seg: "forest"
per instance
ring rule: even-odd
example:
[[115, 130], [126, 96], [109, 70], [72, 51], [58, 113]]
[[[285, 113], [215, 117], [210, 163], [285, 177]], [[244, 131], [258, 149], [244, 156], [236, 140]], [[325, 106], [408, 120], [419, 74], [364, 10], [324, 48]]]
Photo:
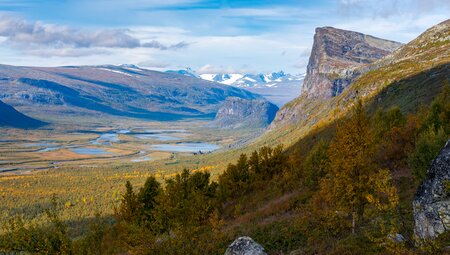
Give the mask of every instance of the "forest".
[[[330, 125], [318, 128], [289, 148], [264, 146], [249, 154], [242, 154], [215, 179], [208, 171], [186, 169], [160, 182], [153, 176], [147, 176], [143, 186], [134, 186], [129, 182], [123, 183], [125, 190], [111, 217], [98, 216], [89, 219], [89, 227], [81, 236], [73, 237], [68, 223], [61, 219], [61, 214], [68, 206], [55, 195], [51, 203], [45, 208], [46, 222], [36, 223], [19, 215], [8, 222], [0, 239], [0, 251], [51, 254], [223, 254], [229, 244], [238, 236], [249, 235], [271, 254], [440, 254], [450, 242], [450, 234], [446, 233], [431, 241], [418, 240], [414, 235], [414, 223], [412, 215], [412, 201], [417, 188], [426, 176], [430, 164], [450, 137], [450, 87], [448, 83], [430, 105], [422, 105], [417, 112], [405, 113], [398, 106], [369, 112], [363, 100], [357, 100], [346, 116]], [[446, 187], [450, 192], [450, 182]]]

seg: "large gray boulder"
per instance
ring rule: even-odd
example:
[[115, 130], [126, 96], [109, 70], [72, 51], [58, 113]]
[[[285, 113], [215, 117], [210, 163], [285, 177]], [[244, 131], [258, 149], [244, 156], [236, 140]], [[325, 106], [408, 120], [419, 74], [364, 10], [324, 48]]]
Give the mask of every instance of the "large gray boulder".
[[227, 249], [225, 253], [225, 255], [267, 255], [267, 254], [262, 246], [256, 242], [251, 238], [246, 236], [242, 237], [240, 237], [235, 240]]
[[421, 239], [425, 239], [434, 238], [443, 233], [450, 230], [450, 155], [450, 140], [449, 140], [439, 154], [433, 161], [426, 178], [418, 189], [413, 204], [415, 226], [414, 230], [417, 237]]

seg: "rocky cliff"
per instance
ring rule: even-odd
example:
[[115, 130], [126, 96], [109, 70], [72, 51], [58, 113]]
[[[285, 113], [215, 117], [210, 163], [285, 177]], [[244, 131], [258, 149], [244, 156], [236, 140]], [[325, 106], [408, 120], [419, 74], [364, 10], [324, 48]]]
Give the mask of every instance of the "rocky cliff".
[[[329, 62], [329, 55], [324, 53], [316, 55], [317, 51], [313, 49], [303, 92], [301, 96], [285, 105], [277, 114], [268, 130], [289, 129], [283, 133], [290, 135], [291, 131], [300, 133], [304, 133], [320, 122], [328, 122], [347, 110], [357, 97], [366, 100], [377, 100], [374, 107], [389, 107], [395, 104], [401, 106], [403, 112], [415, 111], [419, 104], [428, 104], [441, 89], [443, 85], [450, 79], [448, 70], [450, 63], [450, 51], [448, 46], [450, 42], [450, 19], [432, 27], [407, 44], [402, 46], [390, 54], [374, 62], [365, 64], [354, 62], [356, 66], [350, 69], [348, 59], [341, 66], [348, 66], [340, 72], [349, 76], [329, 76], [334, 78], [340, 77], [332, 81], [325, 79], [320, 73], [326, 71], [317, 71], [326, 58], [325, 63]], [[325, 48], [318, 41], [318, 33], [315, 38], [315, 49]], [[343, 80], [347, 80], [350, 85], [342, 87], [342, 92], [339, 84]], [[366, 38], [373, 38], [355, 32], [372, 44], [374, 40]], [[376, 54], [374, 56], [362, 62], [374, 61]], [[329, 70], [329, 65], [327, 65], [320, 70]], [[332, 60], [335, 66], [342, 62]], [[389, 47], [385, 47], [388, 52]]]
[[414, 230], [417, 237], [422, 239], [433, 238], [446, 231], [450, 231], [450, 139], [439, 154], [433, 161], [426, 178], [418, 189], [413, 204], [415, 226]]
[[316, 29], [313, 46], [310, 57], [304, 82], [303, 93], [310, 97], [328, 98], [340, 94], [354, 79], [367, 70], [362, 67], [386, 56], [402, 45], [401, 43], [391, 41], [382, 39], [356, 32], [333, 28], [334, 27], [323, 27]]
[[222, 105], [219, 109], [212, 125], [222, 128], [256, 128], [265, 127], [271, 123], [274, 118], [278, 108], [276, 105], [264, 100], [250, 100], [233, 97], [229, 97]]
[[36, 128], [45, 125], [46, 123], [40, 121], [27, 116], [21, 113], [16, 110], [11, 106], [6, 104], [1, 101], [0, 102], [0, 127], [3, 126], [19, 128]]

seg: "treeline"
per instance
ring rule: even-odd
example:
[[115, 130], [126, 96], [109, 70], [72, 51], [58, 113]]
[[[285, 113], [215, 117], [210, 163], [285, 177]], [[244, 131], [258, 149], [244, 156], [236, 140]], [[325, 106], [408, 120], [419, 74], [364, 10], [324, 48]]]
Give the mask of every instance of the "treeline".
[[[221, 254], [238, 235], [250, 235], [272, 253], [281, 254], [296, 250], [300, 254], [384, 254], [388, 253], [409, 254], [424, 252], [440, 253], [449, 241], [449, 235], [443, 235], [433, 242], [420, 244], [414, 240], [411, 202], [416, 188], [423, 179], [432, 160], [450, 137], [450, 86], [444, 86], [443, 92], [427, 107], [423, 107], [415, 114], [404, 115], [398, 106], [385, 110], [381, 109], [369, 115], [361, 101], [357, 102], [349, 116], [313, 135], [314, 139], [304, 142], [302, 148], [286, 150], [281, 147], [263, 147], [249, 155], [243, 154], [213, 182], [208, 172], [185, 170], [161, 184], [153, 177], [148, 178], [143, 187], [136, 189], [129, 181], [125, 185], [126, 189], [115, 211], [113, 223], [101, 218], [92, 219], [91, 230], [82, 238], [74, 240], [70, 238], [65, 224], [58, 219], [57, 203], [48, 211], [49, 225], [45, 230], [18, 220], [12, 221], [7, 228], [7, 234], [0, 239], [0, 251], [25, 251], [50, 254], [104, 254], [128, 252], [132, 254]], [[331, 140], [323, 134], [331, 130], [334, 134]]]

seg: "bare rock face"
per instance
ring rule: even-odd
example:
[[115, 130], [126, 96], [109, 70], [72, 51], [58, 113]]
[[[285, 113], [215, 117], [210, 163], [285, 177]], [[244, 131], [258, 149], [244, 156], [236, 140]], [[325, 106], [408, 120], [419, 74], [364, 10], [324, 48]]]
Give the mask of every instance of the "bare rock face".
[[219, 109], [212, 125], [222, 128], [260, 128], [268, 126], [274, 118], [278, 110], [277, 106], [265, 100], [251, 100], [234, 97], [229, 97], [225, 101]]
[[382, 39], [356, 32], [343, 30], [330, 27], [316, 28], [313, 46], [307, 69], [307, 73], [304, 81], [303, 92], [309, 97], [329, 98], [339, 94], [357, 77], [364, 71], [357, 69], [382, 58], [401, 46], [403, 44]]
[[225, 255], [267, 255], [267, 254], [262, 246], [256, 242], [251, 238], [246, 236], [242, 237], [240, 237], [235, 240], [227, 249], [225, 253]]
[[426, 178], [418, 189], [413, 204], [415, 226], [414, 230], [417, 237], [421, 239], [435, 238], [440, 234], [450, 230], [450, 139], [439, 154], [433, 161]]

